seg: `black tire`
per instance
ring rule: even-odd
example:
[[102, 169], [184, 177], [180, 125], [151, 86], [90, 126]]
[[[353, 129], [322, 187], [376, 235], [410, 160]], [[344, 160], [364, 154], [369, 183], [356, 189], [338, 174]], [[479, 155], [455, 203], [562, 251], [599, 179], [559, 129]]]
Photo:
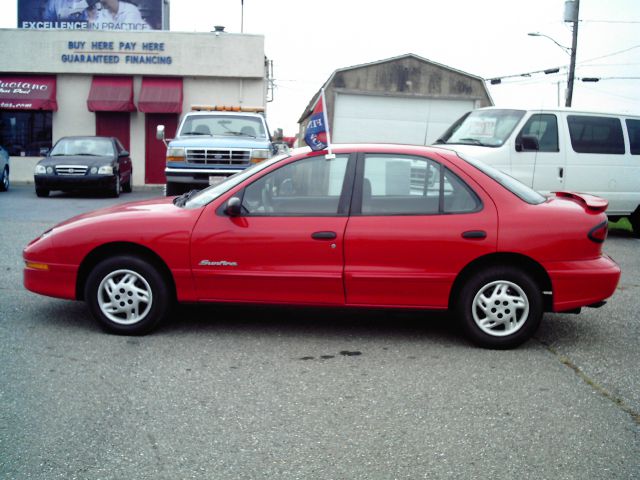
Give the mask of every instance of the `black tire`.
[[88, 277], [85, 286], [85, 299], [93, 316], [99, 322], [103, 329], [111, 333], [126, 335], [143, 335], [153, 330], [167, 317], [172, 303], [173, 295], [167, 281], [156, 267], [142, 258], [130, 255], [121, 255], [105, 259], [93, 268]]
[[5, 166], [1, 175], [0, 176], [0, 191], [8, 191], [9, 189], [10, 183], [9, 174], [9, 170], [8, 166]]
[[516, 347], [532, 337], [539, 327], [543, 312], [543, 302], [540, 288], [528, 274], [516, 268], [495, 266], [478, 272], [469, 278], [461, 289], [456, 308], [457, 315], [468, 338], [478, 346], [495, 349], [507, 349]]
[[165, 194], [167, 196], [174, 196], [182, 194], [185, 190], [183, 185], [169, 182], [166, 183]]
[[633, 235], [638, 238], [640, 238], [640, 207], [639, 207], [629, 216], [629, 220], [631, 224], [633, 231]]
[[130, 176], [127, 181], [127, 182], [122, 185], [122, 192], [127, 193], [131, 193], [132, 191], [132, 177]]
[[40, 197], [48, 197], [50, 192], [49, 189], [36, 187], [35, 190], [37, 196]]
[[114, 198], [118, 198], [120, 196], [121, 190], [121, 180], [119, 174], [117, 174], [115, 178], [115, 183], [113, 187], [111, 188], [110, 192], [110, 196]]

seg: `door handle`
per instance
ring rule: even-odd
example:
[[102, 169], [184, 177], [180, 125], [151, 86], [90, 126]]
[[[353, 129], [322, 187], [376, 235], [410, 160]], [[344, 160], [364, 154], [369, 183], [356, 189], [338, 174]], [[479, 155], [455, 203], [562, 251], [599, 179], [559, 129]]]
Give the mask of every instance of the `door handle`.
[[470, 231], [466, 231], [462, 233], [462, 237], [466, 239], [483, 239], [487, 237], [487, 233], [485, 231], [479, 230], [474, 230]]
[[559, 167], [558, 172], [560, 180], [561, 179], [565, 178], [564, 177], [564, 169], [563, 167]]
[[337, 236], [336, 232], [328, 231], [320, 231], [312, 233], [311, 238], [315, 240], [333, 240], [337, 238]]

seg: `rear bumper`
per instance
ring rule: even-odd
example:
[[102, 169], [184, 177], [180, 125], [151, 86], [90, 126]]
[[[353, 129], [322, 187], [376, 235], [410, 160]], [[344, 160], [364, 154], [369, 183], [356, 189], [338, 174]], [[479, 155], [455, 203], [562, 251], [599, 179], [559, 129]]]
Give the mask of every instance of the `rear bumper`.
[[619, 267], [610, 257], [604, 255], [596, 259], [585, 261], [547, 263], [543, 265], [551, 279], [553, 291], [553, 311], [558, 312], [566, 311], [602, 302], [613, 295], [619, 282], [621, 271]]

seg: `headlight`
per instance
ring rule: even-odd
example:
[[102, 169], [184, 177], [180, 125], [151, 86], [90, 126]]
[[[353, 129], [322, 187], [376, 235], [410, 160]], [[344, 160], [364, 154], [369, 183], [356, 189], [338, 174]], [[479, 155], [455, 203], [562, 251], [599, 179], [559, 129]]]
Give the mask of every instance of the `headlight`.
[[185, 162], [185, 149], [181, 147], [168, 147], [166, 155], [166, 162]]
[[251, 158], [251, 163], [259, 163], [271, 157], [271, 151], [267, 149], [255, 149], [252, 151]]
[[36, 175], [40, 174], [44, 174], [46, 173], [46, 169], [45, 166], [41, 165], [36, 165], [34, 174], [35, 173]]
[[113, 173], [113, 166], [111, 165], [107, 165], [99, 167], [98, 172], [98, 174], [112, 175]]
[[98, 170], [98, 168], [94, 166], [95, 167], [91, 167], [90, 172], [90, 174], [97, 174]]

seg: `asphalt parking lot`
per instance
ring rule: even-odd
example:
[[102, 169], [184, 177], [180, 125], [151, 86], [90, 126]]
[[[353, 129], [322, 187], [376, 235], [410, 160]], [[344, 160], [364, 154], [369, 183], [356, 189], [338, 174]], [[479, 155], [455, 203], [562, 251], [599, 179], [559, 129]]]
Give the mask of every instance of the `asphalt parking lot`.
[[640, 241], [621, 231], [611, 232], [604, 249], [622, 266], [623, 276], [617, 292], [606, 306], [577, 315], [546, 315], [535, 338], [516, 350], [503, 352], [477, 349], [464, 340], [447, 316], [411, 312], [355, 311], [281, 308], [217, 307], [181, 307], [157, 333], [142, 338], [102, 334], [83, 303], [46, 298], [29, 293], [22, 286], [22, 247], [46, 229], [69, 216], [105, 205], [161, 195], [161, 190], [141, 190], [116, 199], [56, 194], [47, 199], [36, 198], [33, 186], [15, 185], [0, 200], [0, 477], [15, 479], [188, 479], [381, 479], [456, 478], [531, 479], [640, 478], [640, 338], [638, 294], [640, 290]]

